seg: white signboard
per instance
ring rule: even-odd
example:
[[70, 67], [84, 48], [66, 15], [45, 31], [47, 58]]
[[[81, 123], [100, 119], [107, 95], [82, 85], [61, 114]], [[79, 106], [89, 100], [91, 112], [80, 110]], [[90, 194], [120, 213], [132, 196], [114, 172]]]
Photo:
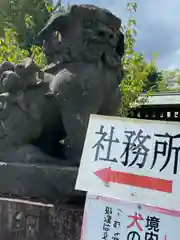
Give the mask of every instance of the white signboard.
[[134, 201], [166, 208], [176, 209], [180, 209], [180, 194], [179, 190], [180, 182], [180, 124], [171, 122], [156, 121], [136, 119], [112, 117], [108, 117], [96, 115], [91, 115], [83, 152], [78, 176], [76, 184], [76, 189], [86, 191], [93, 193], [116, 198], [120, 198], [127, 201]]
[[180, 223], [180, 212], [176, 211], [168, 210], [160, 208], [151, 207], [144, 205], [140, 205], [133, 203], [129, 203], [118, 200], [105, 198], [98, 196], [88, 195], [87, 197], [84, 214], [82, 229], [81, 240], [90, 240], [94, 239], [99, 240], [175, 240], [180, 239], [180, 233], [179, 229]]

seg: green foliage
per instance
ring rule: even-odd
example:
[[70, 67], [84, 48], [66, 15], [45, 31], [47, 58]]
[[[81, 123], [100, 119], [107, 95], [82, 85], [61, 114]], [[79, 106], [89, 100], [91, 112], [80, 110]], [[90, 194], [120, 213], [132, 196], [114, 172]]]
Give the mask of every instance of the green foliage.
[[[123, 25], [121, 30], [122, 30], [125, 36], [125, 55], [123, 59], [123, 62], [125, 74], [124, 80], [121, 82], [120, 87], [122, 91], [122, 95], [123, 95], [121, 104], [120, 113], [121, 116], [126, 116], [134, 103], [137, 101], [140, 94], [144, 89], [147, 82], [147, 78], [150, 73], [154, 70], [155, 65], [153, 60], [149, 61], [151, 62], [146, 62], [143, 55], [139, 53], [136, 53], [134, 49], [135, 47], [137, 32], [136, 26], [136, 22], [135, 20], [131, 18], [132, 14], [136, 12], [137, 10], [137, 4], [135, 3], [128, 3], [127, 8], [127, 9], [130, 13], [130, 15], [127, 28]], [[146, 94], [148, 95], [151, 93], [149, 92]]]
[[48, 20], [52, 12], [57, 11], [66, 11], [70, 9], [70, 4], [65, 8], [60, 0], [54, 6], [51, 0], [1, 0], [0, 5], [0, 42], [0, 64], [5, 60], [16, 63], [18, 63], [25, 58], [29, 56], [33, 57], [35, 61], [39, 67], [44, 67], [47, 62], [42, 48], [32, 45], [31, 41], [36, 34], [42, 29]]
[[18, 62], [24, 58], [28, 56], [28, 51], [20, 48], [16, 40], [17, 34], [11, 29], [6, 29], [4, 38], [1, 38], [0, 41], [0, 62], [4, 61], [5, 60], [16, 63]]
[[163, 71], [159, 71], [157, 67], [152, 65], [152, 68], [145, 81], [144, 89], [142, 90], [146, 91], [151, 90], [154, 92], [157, 92], [160, 84], [162, 83], [164, 75], [163, 77]]
[[[26, 50], [21, 48], [18, 43], [17, 38], [17, 34], [14, 30], [10, 29], [6, 29], [4, 37], [0, 39], [0, 63], [1, 63], [5, 60], [12, 62], [17, 64], [18, 63], [25, 58], [29, 56], [29, 52]], [[39, 67], [41, 67], [45, 66], [46, 63], [46, 59], [42, 49], [36, 46], [32, 46], [30, 49], [32, 56]]]
[[20, 44], [20, 46], [24, 48], [28, 48], [34, 36], [42, 29], [49, 18], [52, 11], [53, 11], [53, 7], [52, 0], [1, 0], [0, 5], [0, 17], [1, 15], [0, 22], [0, 35], [3, 36], [6, 28], [12, 28], [17, 34], [17, 39]]
[[[163, 70], [162, 73], [163, 78], [162, 79], [158, 84], [156, 91], [159, 92], [169, 92], [173, 91], [180, 92], [180, 69], [176, 69], [172, 70]], [[171, 85], [172, 82], [172, 87]]]
[[30, 44], [33, 38], [44, 26], [48, 20], [52, 12], [56, 10], [63, 11], [67, 10], [62, 6], [61, 0], [59, 0], [56, 5], [53, 5], [52, 0], [1, 0], [0, 5], [0, 59], [0, 63], [6, 60], [11, 62], [18, 63], [25, 58], [31, 55], [35, 61], [40, 67], [44, 67], [46, 64], [46, 58], [41, 48]]
[[5, 32], [5, 29], [10, 28], [14, 30], [17, 34], [17, 40], [22, 48], [29, 49], [32, 44], [33, 39], [42, 28], [43, 28], [53, 12], [58, 10], [63, 12], [69, 9], [70, 5], [69, 4], [66, 8], [62, 5], [62, 1], [60, 0], [54, 5], [52, 0], [0, 0], [0, 37], [4, 36]]

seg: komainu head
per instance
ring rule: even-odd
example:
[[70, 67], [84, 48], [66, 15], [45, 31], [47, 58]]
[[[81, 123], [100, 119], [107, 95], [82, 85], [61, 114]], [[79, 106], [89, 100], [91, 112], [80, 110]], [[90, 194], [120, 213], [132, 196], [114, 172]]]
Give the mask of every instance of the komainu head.
[[120, 30], [121, 24], [121, 20], [114, 15], [110, 12], [104, 9], [91, 5], [73, 5], [68, 13], [63, 14], [59, 12], [54, 13], [46, 25], [38, 35], [37, 38], [44, 40], [45, 52], [49, 63], [62, 62], [83, 61], [92, 62], [96, 62], [99, 60], [107, 66], [111, 67], [115, 67], [119, 66], [122, 57], [124, 53], [124, 37]]

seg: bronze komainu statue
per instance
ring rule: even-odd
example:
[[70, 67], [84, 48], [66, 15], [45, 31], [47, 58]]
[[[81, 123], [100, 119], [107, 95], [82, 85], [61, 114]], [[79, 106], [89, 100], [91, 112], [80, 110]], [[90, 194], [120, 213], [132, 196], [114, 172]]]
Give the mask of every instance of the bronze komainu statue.
[[74, 5], [69, 12], [63, 15], [58, 12], [53, 15], [45, 27], [36, 37], [44, 43], [45, 52], [49, 65], [40, 71], [31, 58], [26, 59], [17, 65], [6, 62], [2, 63], [0, 67], [0, 92], [0, 161], [7, 162], [38, 163], [43, 163], [65, 165], [78, 165], [79, 163], [84, 141], [90, 113], [91, 114], [116, 115], [120, 105], [121, 95], [119, 84], [122, 79], [122, 68], [121, 59], [124, 53], [124, 35], [120, 32], [121, 20], [108, 11], [91, 5]]

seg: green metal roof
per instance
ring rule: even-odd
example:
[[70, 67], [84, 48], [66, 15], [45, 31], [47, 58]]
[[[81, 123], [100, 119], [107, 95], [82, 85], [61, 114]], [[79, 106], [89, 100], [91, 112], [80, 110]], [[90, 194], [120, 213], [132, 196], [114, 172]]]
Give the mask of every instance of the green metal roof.
[[147, 105], [151, 106], [170, 105], [180, 105], [180, 92], [162, 92], [160, 93], [154, 93], [148, 97], [147, 98], [146, 94], [142, 94], [140, 95], [139, 100], [143, 100], [141, 99], [146, 98], [149, 100], [141, 105], [149, 106]]

